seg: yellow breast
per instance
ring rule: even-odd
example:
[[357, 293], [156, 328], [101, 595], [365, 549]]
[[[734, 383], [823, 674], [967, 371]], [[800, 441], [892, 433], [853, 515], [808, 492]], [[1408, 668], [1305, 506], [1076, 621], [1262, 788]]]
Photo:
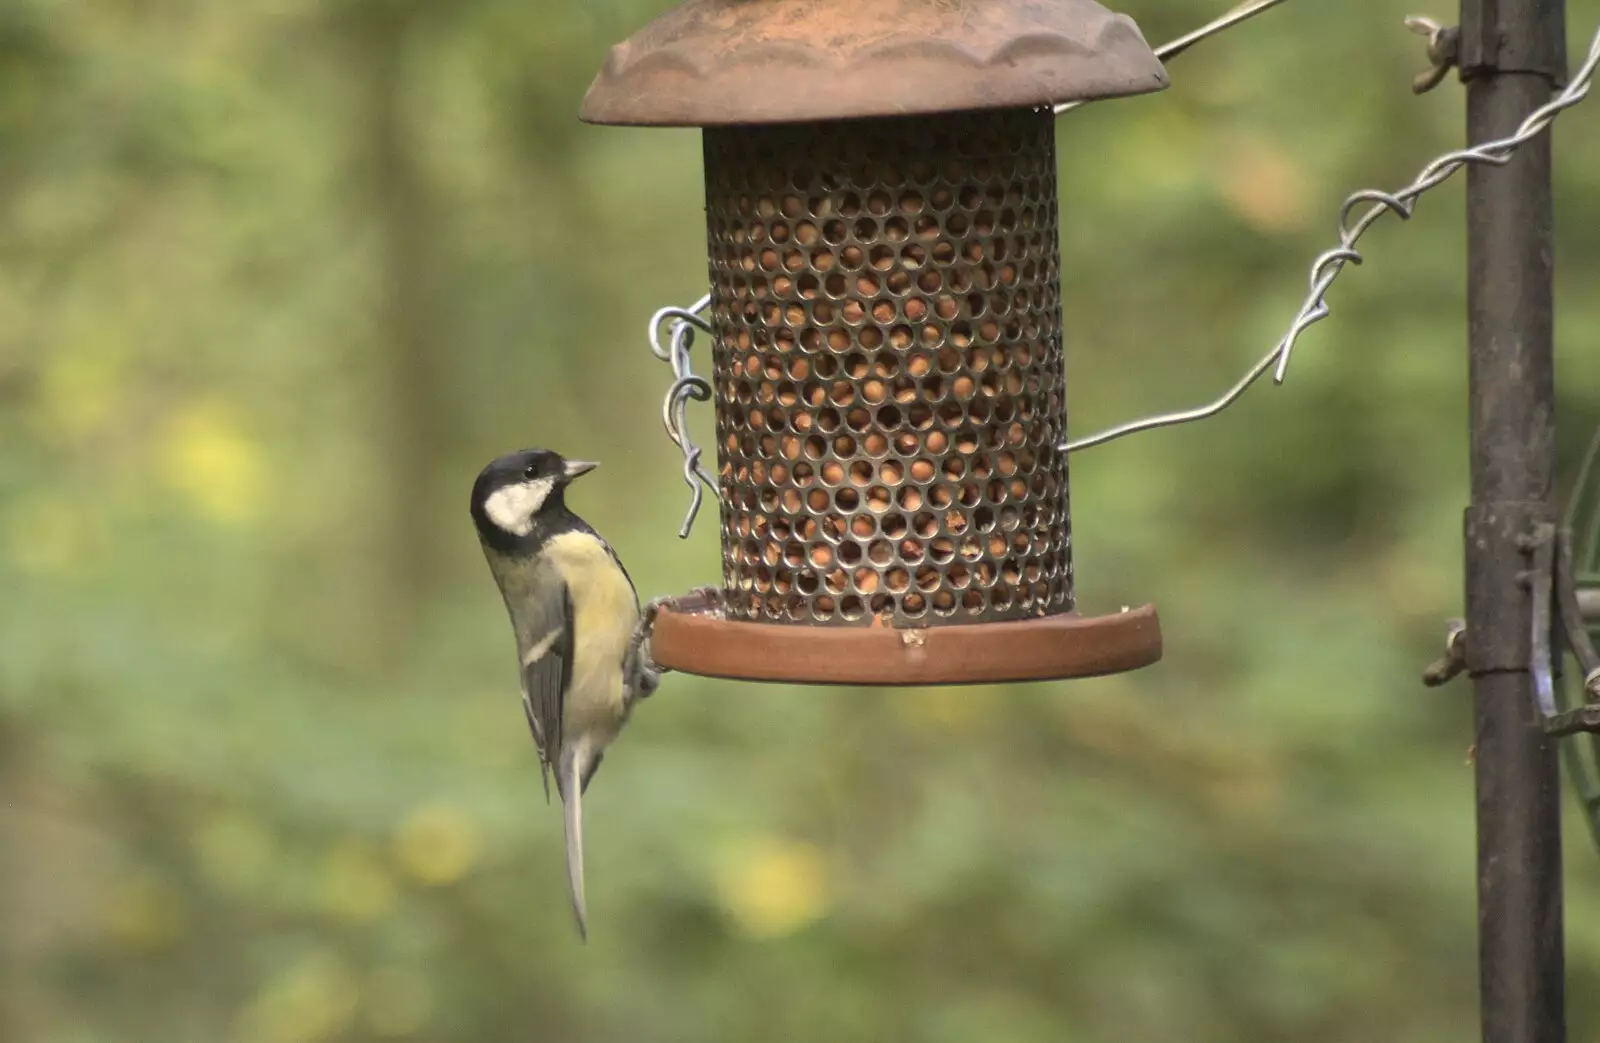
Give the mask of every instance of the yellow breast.
[[567, 583], [573, 607], [574, 645], [573, 688], [582, 688], [597, 702], [620, 711], [622, 700], [622, 663], [638, 619], [636, 594], [624, 573], [596, 537], [582, 533], [567, 533], [551, 538], [545, 553]]

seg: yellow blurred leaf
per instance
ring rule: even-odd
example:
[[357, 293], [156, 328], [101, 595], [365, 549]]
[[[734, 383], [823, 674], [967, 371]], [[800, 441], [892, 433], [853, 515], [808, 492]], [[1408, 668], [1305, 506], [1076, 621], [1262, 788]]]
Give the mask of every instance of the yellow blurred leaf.
[[360, 986], [346, 963], [336, 954], [323, 949], [307, 954], [265, 985], [240, 1014], [238, 1035], [248, 1043], [313, 1043], [341, 1035], [349, 1027], [360, 1002]]
[[825, 864], [819, 851], [810, 845], [774, 837], [761, 837], [729, 854], [718, 871], [716, 882], [720, 903], [742, 930], [753, 937], [772, 938], [788, 935], [818, 920], [832, 902]]
[[247, 438], [229, 410], [216, 403], [197, 403], [182, 410], [167, 423], [160, 442], [160, 467], [167, 484], [186, 497], [201, 514], [218, 522], [241, 523], [254, 519], [263, 500], [264, 467], [257, 446]]
[[355, 922], [369, 922], [385, 914], [393, 907], [396, 896], [396, 888], [392, 877], [375, 852], [362, 842], [350, 841], [337, 847], [329, 854], [321, 880], [321, 897], [325, 908], [336, 917]]
[[395, 841], [395, 855], [404, 873], [421, 884], [435, 886], [451, 885], [469, 872], [479, 856], [480, 838], [476, 825], [459, 808], [437, 802], [418, 808], [400, 826]]
[[50, 437], [79, 440], [98, 433], [108, 422], [121, 401], [128, 376], [118, 359], [118, 353], [110, 349], [74, 344], [48, 356], [39, 371], [39, 402], [41, 409], [41, 427]]

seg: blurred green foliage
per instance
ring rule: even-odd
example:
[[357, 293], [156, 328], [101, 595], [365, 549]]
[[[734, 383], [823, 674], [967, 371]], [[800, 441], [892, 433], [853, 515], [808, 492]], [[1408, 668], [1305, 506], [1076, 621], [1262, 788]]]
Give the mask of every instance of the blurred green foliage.
[[[685, 494], [657, 416], [666, 376], [641, 339], [653, 308], [693, 300], [706, 285], [696, 133], [584, 127], [574, 110], [605, 49], [668, 5], [666, 0], [231, 0], [7, 0], [0, 26], [0, 1040], [19, 1043], [413, 1040], [1215, 1041], [1446, 1041], [1476, 1033], [1470, 720], [1464, 685], [1429, 693], [1416, 680], [1460, 602], [1460, 512], [1466, 500], [1462, 183], [1369, 237], [1371, 264], [1346, 275], [1280, 391], [1262, 389], [1213, 423], [1134, 438], [1073, 459], [1080, 601], [1091, 610], [1155, 599], [1168, 629], [1165, 661], [1133, 676], [1029, 688], [882, 692], [751, 687], [671, 676], [607, 761], [589, 800], [592, 944], [577, 945], [563, 892], [558, 815], [545, 805], [516, 693], [511, 637], [465, 513], [471, 477], [495, 453], [537, 443], [605, 461], [574, 502], [618, 547], [647, 596], [717, 578], [714, 526], [675, 538]], [[1398, 183], [1463, 136], [1459, 87], [1413, 99], [1406, 84], [1424, 60], [1398, 0], [1352, 5], [1307, 0], [1182, 57], [1167, 94], [1094, 106], [1062, 120], [1060, 141], [1072, 431], [1210, 398], [1281, 334], [1346, 192]], [[1600, 410], [1600, 102], [1559, 123], [1560, 416], [1566, 473]], [[1573, 1039], [1600, 1031], [1600, 863], [1569, 814], [1569, 942]], [[1153, 42], [1193, 27], [1222, 6], [1205, 0], [1128, 0]], [[1600, 3], [1573, 2], [1574, 44], [1588, 39]]]

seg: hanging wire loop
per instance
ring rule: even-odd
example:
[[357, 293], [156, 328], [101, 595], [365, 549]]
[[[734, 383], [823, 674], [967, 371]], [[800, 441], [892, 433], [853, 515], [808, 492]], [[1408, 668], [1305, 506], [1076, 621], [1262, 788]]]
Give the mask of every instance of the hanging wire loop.
[[[712, 328], [702, 315], [710, 306], [710, 296], [706, 295], [688, 308], [666, 307], [652, 315], [648, 333], [651, 349], [656, 358], [671, 365], [675, 377], [663, 401], [662, 420], [669, 437], [679, 449], [683, 458], [682, 475], [691, 492], [690, 504], [679, 532], [680, 538], [687, 538], [703, 502], [703, 486], [717, 492], [717, 483], [701, 463], [702, 450], [693, 443], [688, 432], [687, 406], [689, 401], [707, 402], [714, 396], [710, 382], [692, 373], [690, 354], [696, 329], [710, 334]], [[662, 334], [664, 326], [667, 330], [667, 343], [663, 347]]]
[[[1330, 315], [1326, 294], [1346, 265], [1360, 265], [1364, 258], [1355, 245], [1386, 212], [1408, 221], [1419, 199], [1468, 165], [1504, 166], [1520, 147], [1545, 132], [1562, 112], [1578, 104], [1589, 94], [1600, 60], [1600, 30], [1596, 33], [1583, 65], [1560, 94], [1530, 114], [1513, 135], [1442, 155], [1427, 165], [1412, 183], [1393, 193], [1369, 189], [1357, 192], [1346, 199], [1339, 213], [1339, 244], [1316, 258], [1311, 267], [1309, 291], [1282, 340], [1221, 397], [1203, 406], [1132, 421], [1061, 445], [1063, 451], [1071, 452], [1097, 446], [1131, 434], [1213, 417], [1229, 406], [1270, 369], [1274, 369], [1274, 383], [1282, 385], [1295, 343], [1309, 328]], [[1351, 219], [1361, 205], [1370, 204], [1358, 218]]]

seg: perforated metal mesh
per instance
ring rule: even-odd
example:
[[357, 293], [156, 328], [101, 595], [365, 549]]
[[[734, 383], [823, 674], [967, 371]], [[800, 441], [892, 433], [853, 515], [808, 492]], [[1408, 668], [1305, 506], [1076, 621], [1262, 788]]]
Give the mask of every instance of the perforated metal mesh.
[[802, 624], [923, 626], [994, 621], [1058, 613], [1073, 607], [1066, 455], [1058, 451], [1064, 425], [1054, 121], [1049, 111], [1015, 110], [918, 118], [705, 130], [704, 136], [724, 570], [729, 615], [736, 619]]

